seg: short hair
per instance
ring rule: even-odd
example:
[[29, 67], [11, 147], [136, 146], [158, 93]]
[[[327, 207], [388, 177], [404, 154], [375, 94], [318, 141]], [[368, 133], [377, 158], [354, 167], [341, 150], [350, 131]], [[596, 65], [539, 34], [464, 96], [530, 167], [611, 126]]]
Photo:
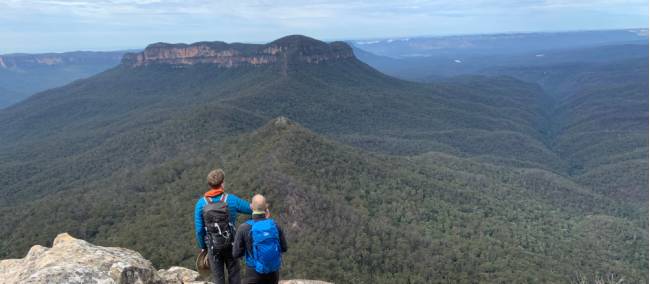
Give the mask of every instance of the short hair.
[[223, 183], [225, 175], [224, 171], [221, 169], [215, 169], [210, 172], [207, 177], [207, 182], [210, 187], [215, 188], [220, 187]]

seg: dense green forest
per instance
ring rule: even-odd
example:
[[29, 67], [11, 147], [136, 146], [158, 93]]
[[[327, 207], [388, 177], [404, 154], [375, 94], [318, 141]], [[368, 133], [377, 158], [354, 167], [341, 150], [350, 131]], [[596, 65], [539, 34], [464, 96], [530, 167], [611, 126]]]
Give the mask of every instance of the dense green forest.
[[[63, 230], [101, 245], [123, 246], [137, 250], [159, 266], [182, 265], [191, 267], [197, 251], [192, 232], [192, 205], [205, 189], [205, 174], [215, 166], [227, 169], [226, 189], [247, 199], [257, 192], [267, 195], [274, 215], [286, 229], [291, 249], [286, 255], [282, 277], [322, 279], [340, 283], [567, 282], [613, 275], [631, 282], [648, 282], [647, 163], [647, 63], [620, 61], [597, 66], [585, 65], [566, 80], [563, 97], [536, 80], [523, 81], [507, 76], [464, 76], [433, 83], [408, 82], [389, 77], [352, 58], [311, 64], [265, 65], [219, 68], [209, 64], [183, 66], [156, 64], [141, 67], [119, 66], [96, 76], [41, 93], [0, 113], [0, 258], [21, 257], [34, 243], [45, 244]], [[288, 41], [306, 53], [313, 41], [294, 36]]]

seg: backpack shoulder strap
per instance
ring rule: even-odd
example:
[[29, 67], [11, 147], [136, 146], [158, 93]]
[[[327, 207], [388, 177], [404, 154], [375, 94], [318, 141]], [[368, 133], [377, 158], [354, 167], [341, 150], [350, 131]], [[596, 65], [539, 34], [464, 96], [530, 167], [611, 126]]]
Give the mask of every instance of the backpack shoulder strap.
[[[226, 193], [225, 193], [221, 195], [219, 202], [225, 202], [227, 201], [227, 197], [228, 197]], [[209, 204], [213, 203], [213, 199], [210, 197], [206, 197], [208, 196], [204, 197], [204, 201], [205, 200], [207, 204]]]

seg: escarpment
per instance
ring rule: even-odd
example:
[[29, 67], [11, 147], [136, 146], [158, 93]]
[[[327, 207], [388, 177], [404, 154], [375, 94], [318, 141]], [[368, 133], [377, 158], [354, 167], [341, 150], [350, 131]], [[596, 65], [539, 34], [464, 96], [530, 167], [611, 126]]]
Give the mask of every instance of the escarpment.
[[124, 52], [119, 51], [107, 52], [77, 51], [78, 52], [55, 53], [33, 54], [10, 54], [0, 55], [0, 69], [4, 69], [24, 71], [33, 68], [54, 67], [59, 66], [80, 65], [89, 66], [107, 64], [109, 65], [118, 63]]
[[298, 63], [317, 64], [324, 62], [349, 59], [354, 57], [352, 50], [346, 43], [340, 42], [327, 43], [303, 36], [294, 35], [281, 38], [267, 44], [252, 44], [216, 42], [199, 42], [191, 44], [179, 44], [157, 43], [148, 46], [144, 51], [137, 53], [128, 53], [123, 57], [122, 64], [127, 66], [136, 67], [154, 64], [189, 65], [200, 64], [214, 64], [225, 68], [247, 65], [288, 64]]

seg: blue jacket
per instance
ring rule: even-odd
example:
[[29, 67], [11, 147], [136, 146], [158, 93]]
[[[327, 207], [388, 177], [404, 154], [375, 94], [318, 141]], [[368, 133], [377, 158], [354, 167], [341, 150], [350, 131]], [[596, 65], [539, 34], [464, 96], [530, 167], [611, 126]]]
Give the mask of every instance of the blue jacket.
[[[195, 233], [198, 246], [202, 249], [206, 249], [206, 245], [204, 240], [205, 232], [205, 228], [203, 220], [202, 213], [204, 206], [206, 205], [206, 201], [204, 197], [202, 197], [196, 202], [194, 214]], [[227, 193], [227, 202], [230, 214], [230, 221], [234, 226], [236, 221], [238, 213], [249, 214], [253, 214], [249, 203], [233, 194]], [[213, 197], [213, 200], [216, 201], [220, 199], [221, 195]]]

